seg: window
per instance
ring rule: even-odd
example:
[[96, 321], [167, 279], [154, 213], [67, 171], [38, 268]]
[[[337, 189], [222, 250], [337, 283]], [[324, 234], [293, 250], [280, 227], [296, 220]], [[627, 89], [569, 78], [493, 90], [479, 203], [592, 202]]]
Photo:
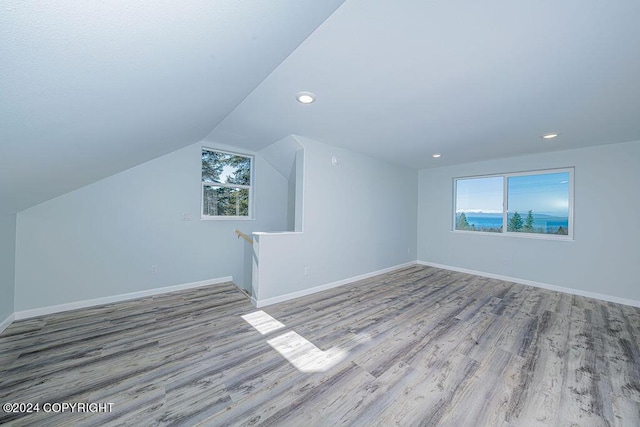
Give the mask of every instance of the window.
[[247, 219], [251, 218], [252, 208], [251, 204], [252, 198], [252, 162], [253, 158], [249, 156], [203, 148], [202, 153], [202, 219]]
[[456, 180], [456, 218], [455, 229], [460, 230], [494, 232], [502, 232], [503, 226], [503, 189], [504, 185], [502, 177], [484, 177], [480, 178], [460, 179]]
[[530, 237], [573, 238], [573, 168], [562, 169], [454, 179], [454, 196], [455, 201], [453, 227], [454, 231], [464, 231], [526, 235]]

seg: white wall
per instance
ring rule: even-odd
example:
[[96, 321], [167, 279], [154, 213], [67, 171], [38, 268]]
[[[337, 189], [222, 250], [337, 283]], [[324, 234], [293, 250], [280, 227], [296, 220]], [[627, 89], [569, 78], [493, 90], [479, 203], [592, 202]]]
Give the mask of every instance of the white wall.
[[[264, 160], [256, 155], [255, 172], [256, 221], [200, 220], [201, 150], [202, 144], [198, 143], [156, 159], [18, 213], [15, 273], [15, 311], [24, 310], [129, 293], [229, 276], [240, 286], [250, 288], [251, 247], [235, 236], [234, 229], [238, 228], [247, 233], [257, 230], [284, 230], [287, 224], [287, 181]], [[185, 213], [191, 216], [191, 221], [182, 220]], [[157, 266], [157, 274], [152, 273], [153, 265]], [[236, 151], [230, 147], [218, 147]]]
[[14, 279], [15, 257], [16, 214], [2, 214], [0, 217], [0, 332], [2, 329], [2, 323], [14, 313]]
[[301, 171], [297, 166], [299, 156], [302, 155], [303, 147], [293, 135], [289, 135], [261, 150], [258, 154], [273, 166], [288, 182], [287, 221], [287, 227], [280, 231], [299, 231], [300, 225], [299, 218], [302, 210], [295, 207], [300, 204], [296, 202], [296, 189], [299, 188], [298, 182], [300, 182], [299, 175]]
[[[506, 276], [636, 301], [640, 301], [640, 187], [640, 141], [563, 151], [425, 170], [419, 172], [418, 260]], [[451, 232], [453, 195], [452, 184], [453, 177], [554, 168], [575, 165], [575, 242], [557, 241]]]
[[[304, 233], [257, 235], [260, 248], [260, 300], [273, 299], [416, 260], [469, 269], [640, 301], [640, 243], [640, 198], [637, 191], [640, 180], [640, 142], [602, 146], [425, 170], [418, 173], [309, 139], [295, 137], [304, 146], [303, 191], [304, 223]], [[200, 221], [200, 144], [195, 144], [19, 213], [16, 217], [0, 217], [0, 321], [19, 311], [229, 276], [246, 289], [250, 287], [252, 248], [233, 234], [235, 227], [245, 232], [286, 230], [291, 225], [288, 180], [257, 154], [256, 159], [256, 221]], [[575, 165], [575, 242], [555, 241], [455, 233], [451, 233], [452, 179], [457, 176], [542, 169]], [[338, 167], [331, 164], [332, 155], [341, 159]], [[182, 221], [184, 212], [191, 215], [191, 221]], [[152, 273], [152, 264], [158, 267], [157, 275]]]
[[[304, 147], [303, 198], [304, 224], [302, 233], [264, 234], [256, 236], [258, 253], [258, 276], [254, 268], [254, 284], [257, 288], [258, 300], [272, 300], [335, 282], [413, 261], [416, 257], [417, 172], [388, 164], [360, 154], [330, 146], [307, 138], [296, 137]], [[341, 162], [336, 166], [332, 165], [331, 159], [335, 155]]]

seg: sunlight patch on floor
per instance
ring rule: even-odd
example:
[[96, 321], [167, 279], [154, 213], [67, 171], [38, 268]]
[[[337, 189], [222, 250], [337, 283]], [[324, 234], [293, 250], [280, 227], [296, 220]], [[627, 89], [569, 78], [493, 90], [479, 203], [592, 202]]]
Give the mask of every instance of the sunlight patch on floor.
[[285, 325], [275, 319], [263, 311], [261, 310], [252, 313], [241, 316], [244, 320], [252, 326], [259, 332], [263, 335], [267, 334], [285, 327]]
[[[267, 340], [267, 343], [292, 364], [295, 368], [304, 373], [310, 373], [325, 372], [332, 367], [336, 365], [346, 358], [348, 352], [338, 349], [321, 350], [302, 336], [293, 331], [289, 331], [274, 338]], [[246, 315], [240, 316], [247, 322], [263, 335], [285, 328], [286, 326], [261, 310]]]
[[318, 348], [306, 339], [295, 332], [291, 331], [269, 340], [266, 342], [270, 345], [300, 371], [306, 373], [325, 372], [346, 358], [347, 352], [337, 349], [330, 349], [323, 351]]

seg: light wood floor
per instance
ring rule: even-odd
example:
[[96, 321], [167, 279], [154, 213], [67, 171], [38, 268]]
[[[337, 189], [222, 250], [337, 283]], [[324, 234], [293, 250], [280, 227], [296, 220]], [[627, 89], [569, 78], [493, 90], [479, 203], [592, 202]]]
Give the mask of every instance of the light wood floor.
[[[640, 309], [429, 267], [416, 266], [263, 309], [275, 320], [262, 326], [282, 324], [278, 329], [261, 333], [241, 317], [257, 311], [233, 285], [225, 284], [14, 322], [0, 337], [0, 402], [80, 402], [113, 403], [112, 413], [39, 413], [24, 415], [0, 413], [0, 425], [177, 425], [394, 426], [538, 426], [640, 426]], [[299, 362], [311, 354], [321, 355], [309, 365]], [[303, 372], [310, 365], [321, 372]]]

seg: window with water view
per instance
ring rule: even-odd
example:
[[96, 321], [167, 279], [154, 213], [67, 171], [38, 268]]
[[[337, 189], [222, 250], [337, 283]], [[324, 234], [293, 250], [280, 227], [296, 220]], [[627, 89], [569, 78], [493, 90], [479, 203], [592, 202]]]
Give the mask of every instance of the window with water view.
[[507, 174], [492, 176], [458, 178], [454, 179], [455, 205], [454, 231], [470, 231], [494, 233], [519, 233], [549, 237], [572, 238], [573, 230], [572, 218], [573, 210], [573, 169], [552, 170]]

